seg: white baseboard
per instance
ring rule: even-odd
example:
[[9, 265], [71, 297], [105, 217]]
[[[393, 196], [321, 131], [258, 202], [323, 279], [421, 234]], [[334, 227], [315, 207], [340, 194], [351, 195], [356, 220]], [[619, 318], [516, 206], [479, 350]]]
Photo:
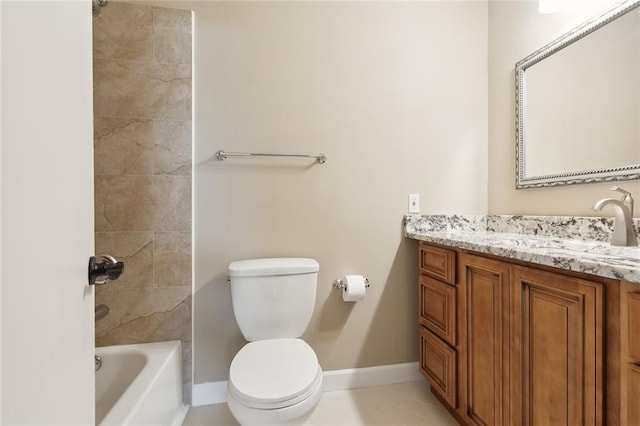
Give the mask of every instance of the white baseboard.
[[[364, 387], [408, 382], [420, 380], [423, 376], [419, 373], [418, 362], [409, 363], [339, 370], [323, 372], [323, 390], [326, 392]], [[193, 386], [192, 406], [200, 406], [227, 402], [227, 381], [199, 383]]]
[[184, 421], [189, 410], [189, 406], [185, 404], [183, 404], [175, 415], [173, 420], [171, 423], [172, 426], [179, 426], [183, 425]]
[[409, 363], [359, 368], [329, 371], [323, 373], [323, 389], [325, 392], [350, 389], [362, 387], [383, 385], [408, 382], [420, 380], [422, 376], [419, 371], [417, 362]]
[[207, 382], [200, 384], [193, 384], [192, 402], [192, 406], [197, 406], [208, 405], [226, 402], [227, 398], [227, 381], [219, 381], [215, 382]]

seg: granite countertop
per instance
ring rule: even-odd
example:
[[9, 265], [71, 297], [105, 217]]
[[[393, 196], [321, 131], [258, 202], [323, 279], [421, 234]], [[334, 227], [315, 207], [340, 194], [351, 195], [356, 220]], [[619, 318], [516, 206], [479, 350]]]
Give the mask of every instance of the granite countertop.
[[[640, 284], [640, 247], [616, 247], [609, 244], [613, 227], [613, 218], [562, 217], [552, 216], [505, 216], [501, 215], [479, 216], [457, 215], [446, 216], [442, 215], [425, 216], [415, 215], [408, 215], [404, 217], [405, 225], [405, 237], [518, 260]], [[636, 219], [634, 223], [638, 236], [640, 227], [640, 220]]]

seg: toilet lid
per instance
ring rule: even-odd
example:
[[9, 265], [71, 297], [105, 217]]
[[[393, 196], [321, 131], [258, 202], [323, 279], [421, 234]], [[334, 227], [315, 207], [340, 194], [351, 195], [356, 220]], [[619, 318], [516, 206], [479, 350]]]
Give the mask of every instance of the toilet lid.
[[231, 364], [229, 375], [229, 385], [236, 395], [253, 405], [273, 404], [281, 406], [286, 402], [295, 399], [303, 394], [308, 393], [322, 374], [316, 355], [311, 347], [301, 339], [290, 338], [254, 341], [247, 344], [236, 354]]

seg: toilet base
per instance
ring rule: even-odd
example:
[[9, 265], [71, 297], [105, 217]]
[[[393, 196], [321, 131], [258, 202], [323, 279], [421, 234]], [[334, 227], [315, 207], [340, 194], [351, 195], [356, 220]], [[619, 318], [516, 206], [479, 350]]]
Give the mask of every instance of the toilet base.
[[227, 403], [230, 410], [234, 417], [242, 426], [261, 425], [301, 425], [309, 418], [322, 396], [322, 380], [320, 380], [316, 391], [306, 399], [296, 404], [286, 407], [275, 409], [260, 409], [249, 407], [237, 401], [233, 395], [227, 392]]

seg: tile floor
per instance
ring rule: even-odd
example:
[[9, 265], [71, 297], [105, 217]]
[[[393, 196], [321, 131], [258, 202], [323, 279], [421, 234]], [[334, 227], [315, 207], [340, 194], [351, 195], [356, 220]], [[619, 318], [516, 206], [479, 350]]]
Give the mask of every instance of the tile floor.
[[[305, 425], [408, 425], [453, 426], [458, 424], [455, 420], [432, 394], [426, 381], [418, 381], [398, 384], [361, 388], [343, 391], [326, 392]], [[208, 406], [192, 407], [187, 415], [183, 424], [184, 426], [207, 425], [238, 425], [229, 411], [226, 404], [217, 404]]]

